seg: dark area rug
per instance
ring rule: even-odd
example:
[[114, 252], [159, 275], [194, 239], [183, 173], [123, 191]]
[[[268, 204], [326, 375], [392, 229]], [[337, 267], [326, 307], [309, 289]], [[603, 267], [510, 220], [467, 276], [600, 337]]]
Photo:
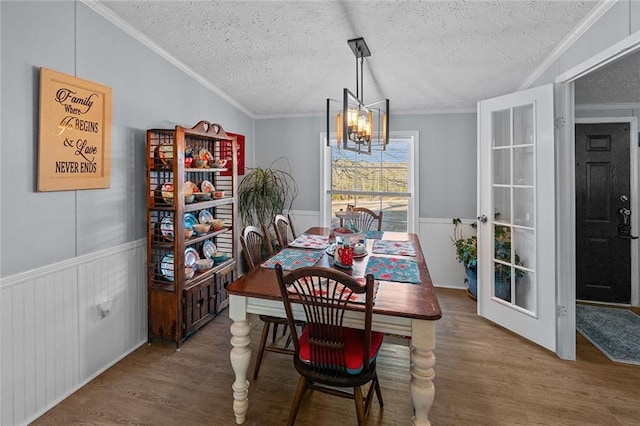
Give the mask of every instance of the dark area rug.
[[617, 362], [640, 365], [640, 317], [629, 310], [605, 307], [577, 304], [576, 309], [576, 329], [610, 359]]

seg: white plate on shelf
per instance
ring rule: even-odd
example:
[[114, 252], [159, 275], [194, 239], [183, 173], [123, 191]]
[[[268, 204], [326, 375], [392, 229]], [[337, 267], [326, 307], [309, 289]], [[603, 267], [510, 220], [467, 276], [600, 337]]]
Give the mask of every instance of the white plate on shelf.
[[190, 267], [195, 269], [195, 265], [198, 260], [200, 260], [200, 257], [198, 253], [194, 248], [190, 247], [186, 249], [185, 250], [184, 255], [185, 267]]
[[161, 185], [161, 195], [163, 199], [164, 202], [168, 204], [173, 204], [173, 190], [174, 190], [172, 182], [168, 182]]
[[168, 254], [162, 258], [161, 263], [161, 273], [167, 280], [172, 281], [174, 280], [174, 259], [173, 254]]
[[190, 195], [196, 192], [199, 192], [197, 185], [190, 181], [185, 181], [183, 189], [185, 195]]
[[205, 223], [211, 223], [215, 220], [214, 219], [213, 215], [207, 210], [201, 210], [198, 217], [200, 223], [204, 224]]
[[173, 218], [170, 216], [165, 216], [162, 220], [160, 224], [160, 229], [163, 236], [168, 240], [172, 241], [174, 237], [173, 226]]
[[173, 157], [173, 145], [169, 144], [162, 144], [158, 146], [158, 155], [162, 163], [166, 165], [170, 165], [169, 162]]
[[200, 187], [203, 193], [208, 193], [208, 194], [215, 191], [215, 187], [214, 186], [210, 181], [206, 180], [205, 180], [201, 182]]
[[210, 161], [213, 160], [213, 157], [209, 150], [203, 148], [199, 150], [198, 154], [198, 158], [202, 160]]
[[217, 247], [215, 245], [211, 240], [206, 240], [208, 241], [205, 241], [202, 248], [204, 256], [208, 259], [212, 259], [214, 255], [217, 251]]

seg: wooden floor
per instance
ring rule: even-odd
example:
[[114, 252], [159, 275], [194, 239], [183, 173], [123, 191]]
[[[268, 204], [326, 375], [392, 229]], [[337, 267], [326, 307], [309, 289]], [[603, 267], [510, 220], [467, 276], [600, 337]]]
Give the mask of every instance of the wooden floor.
[[[475, 303], [469, 299], [464, 291], [437, 289], [444, 317], [437, 324], [435, 399], [430, 418], [433, 425], [640, 425], [640, 367], [613, 363], [581, 336], [577, 335], [577, 362], [563, 361], [553, 354], [477, 316]], [[187, 341], [179, 352], [166, 344], [145, 345], [52, 409], [34, 423], [38, 425], [68, 424], [223, 425], [233, 425], [231, 384], [233, 380], [229, 359], [230, 320], [223, 314]], [[250, 407], [246, 425], [284, 425], [297, 380], [292, 364], [283, 354], [266, 353], [259, 379], [250, 386]], [[384, 343], [378, 366], [385, 406], [382, 411], [374, 400], [368, 425], [410, 425], [412, 412], [409, 400], [408, 347], [401, 345]], [[320, 426], [357, 424], [352, 401], [312, 392], [304, 399], [296, 424]], [[254, 358], [261, 325], [256, 319], [252, 331]]]

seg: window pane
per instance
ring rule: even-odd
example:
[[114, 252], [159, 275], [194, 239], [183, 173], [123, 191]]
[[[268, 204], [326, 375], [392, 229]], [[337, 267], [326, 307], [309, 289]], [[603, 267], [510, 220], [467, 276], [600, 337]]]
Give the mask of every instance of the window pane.
[[517, 265], [530, 269], [536, 269], [535, 246], [535, 233], [531, 230], [515, 228], [513, 232], [513, 239], [512, 244], [514, 248], [516, 264]]
[[408, 168], [409, 160], [408, 156], [409, 150], [409, 144], [403, 141], [398, 142], [390, 143], [385, 151], [382, 151], [382, 168], [381, 181], [382, 183], [381, 190], [385, 192], [408, 192]]
[[372, 163], [362, 160], [355, 170], [356, 189], [357, 191], [378, 192], [382, 190], [381, 185], [382, 179], [382, 170], [379, 163]]
[[511, 303], [511, 272], [513, 268], [507, 265], [500, 264], [498, 263], [494, 263], [495, 265], [494, 281], [493, 292], [493, 296]]
[[534, 174], [533, 169], [534, 165], [533, 156], [533, 146], [527, 146], [525, 147], [518, 147], [514, 148], [514, 185], [534, 185]]
[[514, 304], [534, 313], [536, 312], [536, 299], [535, 284], [535, 272], [517, 270], [516, 271], [516, 282], [515, 286], [516, 292]]
[[502, 223], [511, 223], [511, 189], [508, 187], [496, 187], [493, 189], [494, 195], [494, 219]]
[[508, 110], [496, 111], [492, 112], [492, 133], [493, 145], [494, 147], [503, 146], [511, 146], [511, 129], [510, 116], [511, 110], [507, 109]]
[[514, 139], [513, 144], [516, 145], [533, 144], [533, 105], [526, 105], [514, 108], [513, 112], [514, 116], [513, 120], [514, 134]]
[[535, 222], [534, 195], [534, 188], [514, 188], [514, 217], [513, 224], [519, 225], [533, 227]]
[[407, 232], [407, 225], [408, 199], [405, 197], [382, 197], [382, 209], [383, 213], [382, 230], [384, 231]]
[[[373, 151], [371, 155], [357, 153], [340, 149], [332, 144], [332, 175], [331, 190], [349, 192], [345, 194], [332, 194], [331, 221], [332, 226], [337, 224], [340, 220], [334, 214], [341, 210], [346, 210], [348, 205], [368, 208], [376, 212], [383, 212], [382, 230], [404, 232], [408, 231], [409, 183], [409, 152], [411, 145], [405, 140], [392, 140], [384, 151]], [[396, 196], [386, 195], [390, 193], [398, 193], [404, 195]]]
[[510, 161], [511, 149], [493, 149], [493, 154], [494, 183], [495, 184], [502, 184], [507, 185], [511, 184], [511, 159]]

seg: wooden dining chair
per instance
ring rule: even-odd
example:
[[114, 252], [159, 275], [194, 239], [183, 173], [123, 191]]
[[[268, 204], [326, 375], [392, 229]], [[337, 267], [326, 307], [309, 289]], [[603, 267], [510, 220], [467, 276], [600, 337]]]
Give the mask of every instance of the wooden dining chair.
[[[287, 246], [291, 241], [295, 240], [297, 236], [296, 236], [292, 221], [291, 221], [290, 217], [286, 217], [283, 215], [276, 215], [273, 222], [273, 226], [275, 231], [276, 237], [281, 249]], [[293, 239], [289, 239], [289, 229], [291, 234], [292, 238]]]
[[[267, 231], [254, 226], [248, 226], [243, 229], [241, 237], [241, 243], [244, 257], [248, 267], [252, 269], [259, 266], [262, 261], [274, 254]], [[254, 380], [257, 379], [262, 360], [265, 351], [287, 354], [294, 354], [293, 350], [288, 348], [290, 344], [291, 337], [288, 338], [284, 347], [274, 346], [276, 339], [279, 325], [283, 325], [283, 330], [282, 335], [285, 336], [288, 326], [288, 322], [286, 318], [275, 317], [264, 315], [259, 315], [260, 320], [264, 323], [255, 365], [254, 370]], [[272, 341], [270, 345], [266, 344], [272, 324], [273, 328]]]
[[[353, 213], [359, 215], [355, 218], [347, 219], [340, 219], [340, 226], [343, 227], [345, 220], [349, 220], [357, 229], [361, 231], [370, 230], [376, 230], [381, 231], [383, 215], [383, 212], [381, 211], [377, 214], [373, 211], [367, 208], [361, 207], [354, 207], [352, 210]], [[371, 229], [376, 223], [377, 220], [377, 229]]]
[[[381, 408], [383, 403], [380, 387], [376, 371], [376, 359], [383, 340], [383, 333], [371, 331], [374, 293], [374, 277], [370, 274], [366, 276], [364, 286], [350, 276], [334, 269], [321, 267], [305, 267], [294, 270], [284, 275], [281, 265], [276, 265], [275, 269], [295, 349], [293, 363], [300, 376], [288, 420], [288, 425], [294, 424], [303, 396], [307, 389], [311, 389], [342, 397], [354, 399], [359, 426], [365, 425], [374, 390]], [[366, 295], [364, 306], [364, 330], [349, 328], [342, 324], [349, 297], [353, 293]], [[306, 325], [300, 336], [294, 326], [295, 322], [292, 305], [302, 306]], [[365, 398], [363, 397], [361, 386], [371, 383]], [[352, 393], [337, 388], [353, 388]]]

